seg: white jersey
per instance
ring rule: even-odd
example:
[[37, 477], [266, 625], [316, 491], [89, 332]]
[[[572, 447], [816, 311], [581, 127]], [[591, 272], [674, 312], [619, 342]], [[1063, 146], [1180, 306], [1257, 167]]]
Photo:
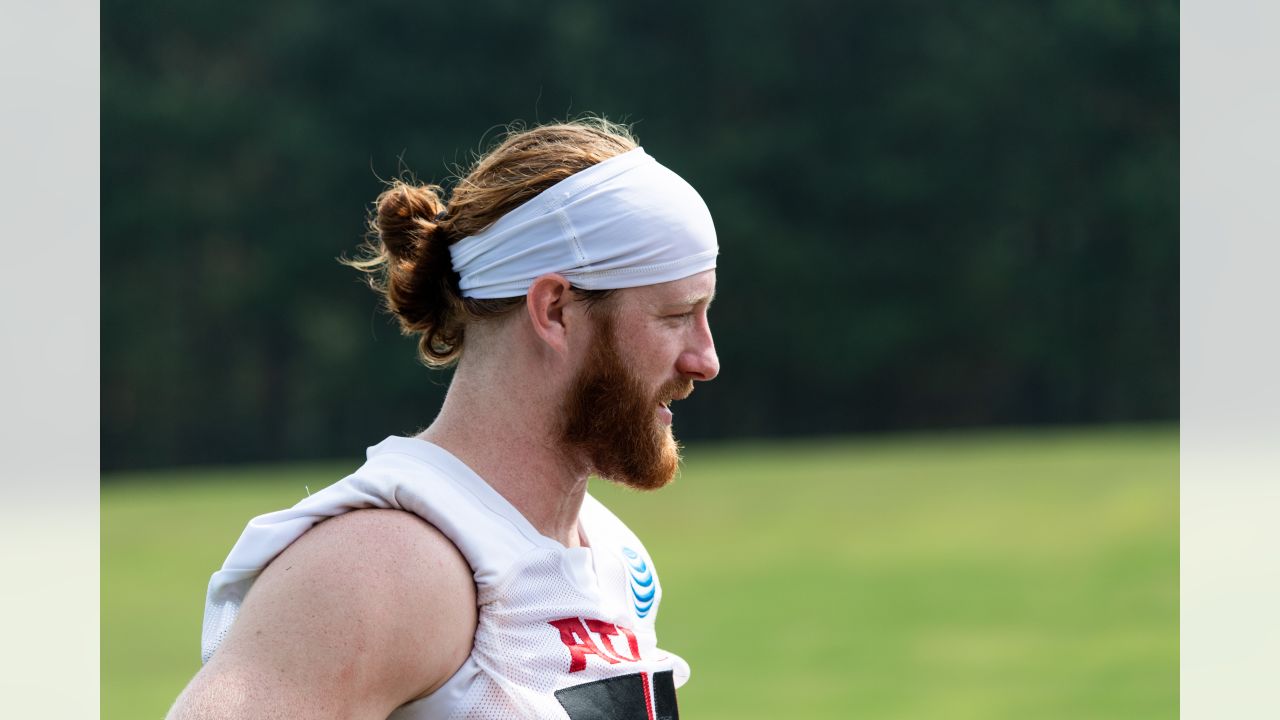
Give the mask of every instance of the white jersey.
[[580, 514], [579, 528], [585, 547], [570, 549], [537, 532], [520, 512], [456, 457], [439, 447], [416, 438], [391, 437], [368, 450], [367, 462], [352, 475], [284, 510], [253, 518], [209, 585], [202, 637], [202, 659], [207, 663], [227, 633], [250, 586], [269, 562], [317, 522], [359, 508], [392, 508], [413, 512], [450, 537], [472, 568], [477, 592], [478, 620], [472, 652], [459, 670], [434, 694], [399, 707], [390, 717], [396, 720], [547, 718], [578, 720], [657, 720], [678, 718], [674, 689], [688, 680], [689, 667], [682, 659], [657, 648], [654, 624], [662, 592], [654, 565], [637, 537], [607, 509], [587, 494]]

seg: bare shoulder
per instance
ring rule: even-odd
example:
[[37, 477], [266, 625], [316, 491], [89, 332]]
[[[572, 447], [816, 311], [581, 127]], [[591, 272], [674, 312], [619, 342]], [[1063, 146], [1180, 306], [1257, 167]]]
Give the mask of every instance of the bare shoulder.
[[[300, 561], [308, 579], [321, 580], [335, 587], [357, 590], [366, 600], [371, 591], [417, 589], [434, 594], [442, 590], [441, 581], [452, 578], [475, 594], [469, 567], [460, 552], [444, 534], [423, 519], [407, 511], [384, 509], [366, 509], [348, 512], [318, 524], [291, 545], [264, 570], [246, 602], [246, 607], [260, 586], [292, 572]], [[443, 598], [456, 598], [456, 592], [442, 593]], [[468, 604], [474, 609], [473, 597]]]
[[[470, 568], [455, 546], [441, 532], [411, 512], [371, 509], [350, 512], [318, 524], [287, 548], [262, 573], [247, 596], [236, 621], [218, 651], [183, 694], [170, 716], [175, 718], [290, 717], [385, 717], [393, 708], [437, 689], [459, 668], [469, 654], [476, 625], [475, 588]], [[184, 707], [204, 704], [239, 708], [242, 713], [179, 713]]]

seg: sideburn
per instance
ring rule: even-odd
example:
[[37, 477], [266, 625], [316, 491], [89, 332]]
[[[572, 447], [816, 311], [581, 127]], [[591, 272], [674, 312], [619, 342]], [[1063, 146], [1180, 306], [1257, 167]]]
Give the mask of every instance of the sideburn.
[[596, 475], [639, 490], [651, 490], [666, 486], [674, 477], [680, 462], [679, 449], [667, 428], [656, 420], [656, 398], [650, 395], [641, 381], [632, 374], [620, 354], [612, 317], [604, 312], [596, 324], [596, 339], [580, 371], [567, 392], [562, 413], [561, 441], [566, 448], [589, 459]]

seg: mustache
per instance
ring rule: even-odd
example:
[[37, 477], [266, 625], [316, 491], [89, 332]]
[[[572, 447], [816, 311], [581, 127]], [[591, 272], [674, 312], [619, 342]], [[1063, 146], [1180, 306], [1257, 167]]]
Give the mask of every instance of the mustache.
[[682, 378], [665, 384], [658, 390], [657, 397], [664, 402], [673, 402], [686, 399], [693, 393], [694, 385], [692, 379]]

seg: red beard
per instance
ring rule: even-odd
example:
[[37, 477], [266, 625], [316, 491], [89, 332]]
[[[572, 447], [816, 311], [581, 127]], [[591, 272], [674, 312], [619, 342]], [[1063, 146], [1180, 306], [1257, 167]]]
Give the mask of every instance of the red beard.
[[611, 317], [605, 316], [597, 324], [597, 339], [581, 369], [570, 385], [562, 410], [561, 443], [573, 454], [587, 458], [598, 476], [638, 490], [654, 490], [669, 484], [674, 478], [680, 463], [680, 447], [674, 438], [670, 426], [659, 423], [657, 415], [659, 402], [687, 396], [692, 390], [692, 381], [688, 379], [673, 380], [665, 384], [655, 393], [647, 392], [641, 380], [632, 373], [620, 355]]

